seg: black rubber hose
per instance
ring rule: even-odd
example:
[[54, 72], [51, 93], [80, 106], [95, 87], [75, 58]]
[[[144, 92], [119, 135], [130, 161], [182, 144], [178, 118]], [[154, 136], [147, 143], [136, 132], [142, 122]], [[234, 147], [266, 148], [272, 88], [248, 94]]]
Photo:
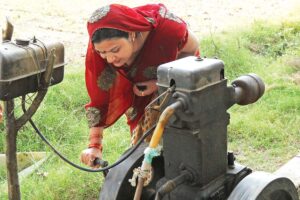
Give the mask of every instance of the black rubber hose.
[[[122, 158], [118, 160], [114, 163], [108, 166], [98, 169], [93, 169], [82, 167], [74, 163], [69, 160], [53, 147], [51, 144], [39, 130], [31, 119], [28, 120], [36, 132], [40, 137], [54, 152], [56, 154], [63, 160], [67, 163], [76, 168], [83, 171], [90, 172], [104, 172], [118, 165], [129, 157], [142, 143], [146, 137], [150, 135], [152, 130], [155, 128], [156, 124], [154, 124], [151, 128], [146, 131], [144, 135], [140, 138], [136, 145], [131, 148]], [[25, 103], [25, 98], [23, 95], [22, 100], [22, 109], [24, 113], [26, 112]]]

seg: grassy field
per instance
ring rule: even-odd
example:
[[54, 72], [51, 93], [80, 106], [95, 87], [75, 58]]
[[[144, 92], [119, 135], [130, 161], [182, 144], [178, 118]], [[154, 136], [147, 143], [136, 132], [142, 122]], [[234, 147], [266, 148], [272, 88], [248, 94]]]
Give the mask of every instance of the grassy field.
[[[202, 55], [209, 57], [216, 56], [225, 62], [225, 76], [231, 81], [241, 75], [251, 72], [258, 74], [264, 81], [266, 85], [265, 95], [255, 104], [246, 106], [233, 106], [229, 111], [231, 115], [231, 122], [228, 133], [229, 148], [236, 153], [238, 162], [255, 170], [273, 171], [299, 152], [300, 138], [300, 47], [300, 20], [284, 22], [277, 24], [270, 24], [263, 22], [256, 22], [250, 30], [236, 32], [224, 32], [205, 37], [201, 41]], [[44, 134], [59, 150], [74, 162], [79, 163], [79, 154], [86, 146], [88, 138], [88, 130], [83, 107], [84, 103], [88, 102], [84, 81], [84, 70], [80, 68], [73, 70], [73, 66], [67, 66], [64, 81], [60, 84], [51, 88], [45, 100], [33, 119]], [[84, 200], [98, 199], [99, 192], [103, 179], [102, 174], [82, 172], [69, 166], [49, 152], [50, 158], [39, 170], [21, 183], [22, 198], [26, 200], [61, 200], [65, 199]], [[118, 159], [119, 155], [129, 146], [129, 130], [126, 124], [125, 118], [121, 118], [115, 125], [106, 130], [104, 137], [104, 158], [111, 163]], [[34, 132], [28, 124], [20, 131], [18, 139], [18, 151], [50, 151]], [[4, 180], [5, 170], [0, 168], [0, 185]], [[0, 147], [4, 147], [4, 134], [1, 134]], [[0, 192], [0, 199], [7, 199], [5, 192]], [[0, 124], [0, 131], [4, 133], [4, 125]]]

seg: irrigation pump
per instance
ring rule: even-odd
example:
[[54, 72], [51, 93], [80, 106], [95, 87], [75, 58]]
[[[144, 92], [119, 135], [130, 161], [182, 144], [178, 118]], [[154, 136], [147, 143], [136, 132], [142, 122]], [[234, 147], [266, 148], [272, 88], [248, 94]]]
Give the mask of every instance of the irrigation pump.
[[227, 149], [227, 127], [231, 118], [227, 110], [235, 104], [244, 105], [256, 102], [264, 93], [264, 82], [255, 74], [249, 74], [241, 76], [228, 85], [227, 80], [224, 75], [224, 64], [220, 59], [199, 58], [191, 56], [159, 66], [157, 73], [159, 94], [170, 93], [167, 102], [162, 107], [162, 113], [149, 145], [145, 144], [141, 146], [124, 162], [109, 171], [100, 193], [100, 200], [130, 200], [134, 199], [151, 200], [232, 200], [295, 200], [299, 199], [294, 185], [290, 179], [276, 176], [266, 172], [254, 172], [250, 169], [235, 162], [234, 154]]

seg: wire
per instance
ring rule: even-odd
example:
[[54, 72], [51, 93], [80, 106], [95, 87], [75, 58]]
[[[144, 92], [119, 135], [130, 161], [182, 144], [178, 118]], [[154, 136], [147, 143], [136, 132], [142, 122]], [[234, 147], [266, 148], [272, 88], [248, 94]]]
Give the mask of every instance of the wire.
[[[67, 163], [76, 168], [83, 171], [90, 172], [103, 172], [116, 166], [123, 162], [126, 159], [141, 145], [145, 138], [151, 134], [152, 133], [151, 131], [155, 128], [156, 124], [154, 124], [151, 128], [146, 131], [144, 135], [140, 138], [136, 145], [131, 148], [133, 149], [131, 149], [118, 160], [114, 163], [108, 166], [104, 167], [100, 169], [92, 169], [83, 167], [76, 164], [69, 160], [64, 156], [57, 150], [51, 145], [51, 144], [40, 131], [36, 126], [32, 120], [33, 119], [29, 119], [29, 121], [32, 126], [36, 132], [40, 137], [54, 152], [56, 154], [63, 160]], [[22, 96], [22, 109], [24, 113], [26, 112], [25, 103], [25, 96]]]

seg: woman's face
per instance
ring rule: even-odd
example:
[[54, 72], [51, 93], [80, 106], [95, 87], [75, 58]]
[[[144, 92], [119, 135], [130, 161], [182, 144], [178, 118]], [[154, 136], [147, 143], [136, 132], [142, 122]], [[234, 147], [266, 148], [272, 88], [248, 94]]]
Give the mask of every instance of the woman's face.
[[98, 43], [94, 43], [94, 47], [97, 52], [102, 58], [107, 60], [107, 62], [112, 64], [117, 67], [121, 67], [122, 66], [128, 62], [132, 56], [133, 52], [133, 43], [131, 42], [126, 38], [114, 38], [110, 39], [107, 39], [102, 41]]

